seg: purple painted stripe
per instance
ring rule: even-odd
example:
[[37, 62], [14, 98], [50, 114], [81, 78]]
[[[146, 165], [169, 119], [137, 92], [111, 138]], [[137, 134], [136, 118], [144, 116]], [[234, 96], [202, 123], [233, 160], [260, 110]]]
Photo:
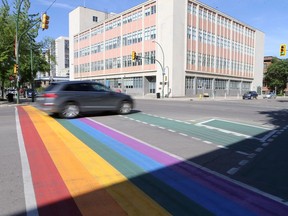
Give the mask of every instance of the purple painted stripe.
[[240, 186], [232, 182], [196, 167], [172, 156], [148, 145], [142, 142], [140, 142], [105, 126], [89, 119], [80, 119], [84, 122], [90, 126], [134, 149], [150, 157], [166, 166], [178, 172], [183, 174], [192, 179], [219, 193], [236, 202], [240, 205], [244, 206], [261, 215], [283, 215], [287, 214], [288, 210], [288, 206], [280, 203], [262, 195]]

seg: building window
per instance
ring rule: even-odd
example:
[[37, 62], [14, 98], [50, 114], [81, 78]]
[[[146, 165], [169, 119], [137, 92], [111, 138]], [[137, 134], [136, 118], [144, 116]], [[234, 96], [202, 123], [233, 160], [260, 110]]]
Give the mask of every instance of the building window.
[[155, 51], [151, 51], [149, 52], [145, 52], [144, 55], [145, 62], [143, 62], [147, 65], [151, 64], [155, 64], [155, 58], [156, 60], [155, 55]]
[[194, 77], [186, 77], [186, 84], [185, 82], [186, 86], [186, 89], [194, 89]]
[[145, 28], [144, 33], [144, 40], [148, 40], [152, 39], [152, 40], [156, 38], [156, 26], [150, 26], [152, 27]]
[[97, 16], [93, 16], [93, 22], [98, 22], [98, 17]]

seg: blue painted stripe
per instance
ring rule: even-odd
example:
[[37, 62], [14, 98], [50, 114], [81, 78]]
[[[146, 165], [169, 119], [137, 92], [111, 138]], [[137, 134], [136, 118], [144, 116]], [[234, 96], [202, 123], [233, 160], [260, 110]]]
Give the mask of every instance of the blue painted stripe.
[[287, 212], [288, 207], [278, 202], [267, 197], [231, 182], [231, 181], [222, 178], [207, 172], [194, 166], [194, 165], [186, 163], [185, 161], [175, 158], [170, 155], [165, 153], [164, 151], [160, 151], [153, 147], [136, 140], [131, 137], [127, 136], [91, 119], [83, 118], [80, 120], [91, 126], [112, 138], [116, 139], [136, 150], [146, 155], [163, 164], [167, 167], [171, 168], [177, 172], [181, 172], [183, 175], [188, 176], [194, 181], [199, 183], [207, 188], [209, 188], [215, 192], [220, 194], [230, 200], [232, 200], [242, 206], [254, 212], [257, 212], [258, 215], [282, 215]]
[[127, 158], [138, 166], [145, 170], [175, 189], [188, 197], [195, 202], [203, 206], [218, 215], [254, 215], [253, 213], [222, 196], [209, 189], [206, 188], [192, 180], [183, 175], [168, 168], [148, 157], [142, 154], [120, 142], [107, 136], [84, 123], [77, 120], [70, 120], [73, 124], [94, 138], [98, 140], [102, 143], [106, 145], [114, 151], [123, 156]]
[[137, 175], [137, 173], [142, 173], [145, 171], [127, 159], [110, 149], [105, 145], [92, 137], [88, 134], [81, 130], [70, 122], [66, 120], [59, 119], [58, 122], [62, 124], [64, 127], [72, 133], [79, 139], [93, 150], [105, 160], [117, 169], [136, 186], [145, 193], [157, 202], [173, 215], [189, 216], [191, 215], [196, 216], [209, 215], [213, 214], [203, 207], [192, 201], [178, 191], [167, 185], [149, 173], [141, 175]]

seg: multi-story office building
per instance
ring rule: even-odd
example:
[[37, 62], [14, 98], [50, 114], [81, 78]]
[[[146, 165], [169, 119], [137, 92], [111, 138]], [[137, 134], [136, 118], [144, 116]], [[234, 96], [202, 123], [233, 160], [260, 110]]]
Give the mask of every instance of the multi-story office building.
[[58, 37], [55, 41], [55, 52], [56, 66], [55, 64], [56, 72], [56, 77], [65, 77], [69, 76], [69, 39], [70, 38], [61, 36], [62, 37]]
[[[263, 74], [264, 42], [264, 33], [240, 21], [196, 0], [150, 0], [119, 14], [109, 14], [81, 7], [77, 8], [69, 14], [70, 60], [70, 79], [83, 79], [96, 80], [107, 84], [112, 88], [118, 88], [132, 95], [145, 95], [149, 94], [173, 97], [194, 96], [202, 94], [209, 94], [209, 96], [237, 96], [248, 90], [256, 90], [261, 93]], [[137, 53], [137, 60], [132, 60], [132, 51]]]
[[[44, 51], [43, 54], [50, 66], [50, 70], [44, 73], [42, 72], [38, 72], [35, 79], [37, 88], [41, 86], [45, 87], [51, 83], [53, 81], [59, 81], [68, 80], [69, 78], [69, 39], [70, 38], [61, 36], [51, 43], [51, 44], [50, 48]], [[55, 56], [55, 61], [53, 60], [54, 58]]]

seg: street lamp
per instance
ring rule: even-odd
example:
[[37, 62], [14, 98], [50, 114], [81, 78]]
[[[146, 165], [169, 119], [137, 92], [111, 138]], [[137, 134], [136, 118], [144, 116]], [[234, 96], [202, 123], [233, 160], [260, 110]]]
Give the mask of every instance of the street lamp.
[[[155, 40], [152, 41], [152, 42], [157, 44], [160, 48], [162, 53], [162, 65], [158, 60], [156, 61], [160, 64], [162, 72], [162, 98], [164, 98], [164, 83], [165, 67], [165, 55], [162, 47], [160, 43], [159, 43]], [[168, 79], [167, 84], [169, 81]], [[168, 90], [169, 92], [169, 89]]]

